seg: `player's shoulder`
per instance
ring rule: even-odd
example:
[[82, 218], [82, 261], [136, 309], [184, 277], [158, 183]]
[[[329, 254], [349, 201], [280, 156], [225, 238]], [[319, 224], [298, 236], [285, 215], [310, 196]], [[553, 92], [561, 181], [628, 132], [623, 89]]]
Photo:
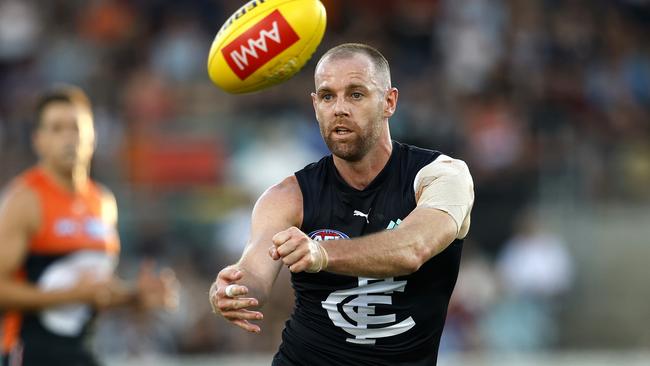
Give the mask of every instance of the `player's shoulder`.
[[295, 174], [287, 177], [280, 182], [270, 187], [260, 196], [255, 205], [254, 213], [265, 215], [283, 216], [295, 226], [299, 226], [302, 221], [303, 209], [303, 197]]
[[109, 187], [102, 183], [92, 180], [90, 182], [92, 186], [93, 186], [95, 191], [101, 198], [103, 200], [107, 202], [116, 202], [116, 198], [114, 193], [113, 192]]
[[459, 170], [468, 171], [467, 163], [461, 159], [453, 157], [437, 150], [429, 149], [403, 143], [396, 142], [396, 146], [402, 151], [402, 155], [412, 164], [421, 166], [418, 168], [431, 167], [439, 167], [443, 169], [446, 167], [450, 167], [455, 170]]
[[39, 169], [33, 167], [22, 172], [9, 181], [0, 191], [0, 196], [3, 201], [8, 199], [21, 201], [21, 202], [25, 203], [29, 201], [37, 201], [36, 187], [39, 176]]
[[309, 197], [318, 196], [318, 192], [324, 184], [328, 181], [328, 177], [333, 166], [333, 160], [332, 155], [328, 155], [315, 162], [308, 164], [302, 169], [296, 172], [294, 176], [296, 178], [295, 183], [298, 184], [298, 188], [301, 190], [300, 195], [304, 194]]
[[399, 155], [403, 161], [415, 166], [429, 163], [433, 161], [443, 153], [436, 150], [420, 147], [396, 141], [393, 141], [393, 148], [397, 150]]
[[333, 156], [327, 155], [316, 161], [306, 165], [305, 167], [295, 173], [298, 175], [304, 174], [305, 175], [321, 174], [327, 167], [331, 162]]
[[26, 180], [24, 179], [24, 175], [20, 175], [12, 180], [0, 193], [0, 216], [9, 215], [24, 218], [38, 220], [40, 209], [39, 197], [33, 186]]
[[24, 182], [22, 181], [15, 181], [10, 183], [7, 187], [2, 190], [1, 196], [2, 202], [9, 202], [7, 201], [16, 202], [22, 204], [37, 203], [38, 199], [37, 195], [33, 188]]
[[459, 158], [452, 157], [448, 155], [444, 154], [440, 154], [436, 159], [431, 162], [431, 164], [436, 165], [450, 165], [458, 168], [467, 170], [469, 168], [468, 167], [467, 163], [463, 160]]
[[439, 157], [443, 155], [442, 153], [436, 150], [424, 148], [404, 143], [393, 141], [393, 148], [397, 157], [400, 162], [399, 167], [401, 176], [407, 176], [412, 178], [423, 168], [433, 162]]
[[23, 171], [14, 177], [6, 186], [5, 191], [13, 190], [17, 189], [21, 191], [26, 190], [35, 191], [38, 187], [43, 185], [43, 175], [42, 171], [39, 167], [35, 166]]
[[417, 173], [415, 178], [414, 185], [419, 186], [422, 181], [426, 181], [434, 177], [436, 178], [445, 177], [452, 178], [454, 182], [458, 183], [461, 181], [473, 187], [473, 180], [467, 164], [462, 160], [453, 158], [447, 155], [442, 154], [436, 158], [436, 159], [420, 168]]
[[302, 199], [302, 194], [299, 186], [298, 181], [295, 175], [292, 175], [285, 178], [281, 181], [268, 188], [262, 195], [259, 199], [264, 199], [272, 201], [278, 201], [289, 200]]
[[398, 148], [405, 153], [410, 154], [417, 156], [432, 156], [442, 154], [438, 151], [433, 149], [426, 148], [405, 143], [393, 140], [393, 144], [394, 148]]

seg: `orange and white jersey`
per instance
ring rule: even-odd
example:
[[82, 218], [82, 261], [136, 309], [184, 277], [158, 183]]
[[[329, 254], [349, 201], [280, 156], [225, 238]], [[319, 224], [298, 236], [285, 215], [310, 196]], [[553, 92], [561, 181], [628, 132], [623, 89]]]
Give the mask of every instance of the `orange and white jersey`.
[[103, 204], [104, 200], [102, 190], [98, 185], [90, 180], [85, 188], [79, 192], [71, 192], [58, 185], [39, 168], [33, 168], [18, 178], [20, 183], [27, 185], [37, 194], [40, 203], [41, 221], [40, 228], [30, 240], [29, 249], [30, 254], [49, 255], [64, 254], [79, 250], [95, 250], [117, 255], [119, 249], [119, 243], [114, 223], [110, 222], [109, 214]]

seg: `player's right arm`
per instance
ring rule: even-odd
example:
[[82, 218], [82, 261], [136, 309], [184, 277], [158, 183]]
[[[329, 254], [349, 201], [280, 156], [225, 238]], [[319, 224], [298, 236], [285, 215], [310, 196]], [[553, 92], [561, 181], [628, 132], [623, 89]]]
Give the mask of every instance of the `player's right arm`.
[[[247, 309], [261, 307], [268, 298], [273, 285], [282, 266], [282, 262], [273, 260], [268, 256], [269, 249], [272, 245], [272, 237], [278, 232], [292, 226], [300, 227], [302, 223], [303, 207], [302, 194], [295, 176], [290, 176], [278, 184], [271, 187], [258, 199], [253, 210], [251, 227], [250, 238], [240, 260], [235, 264], [227, 267], [220, 271], [210, 290], [210, 302], [214, 311], [236, 325], [248, 331], [257, 333], [261, 330], [259, 326], [250, 322], [262, 319], [262, 312]], [[226, 289], [229, 285], [234, 285], [231, 289], [233, 296], [227, 296]]]
[[40, 222], [40, 206], [36, 194], [26, 186], [14, 185], [4, 195], [0, 203], [0, 310], [15, 310], [22, 311], [37, 310], [62, 304], [77, 302], [88, 303], [98, 306], [109, 306], [113, 304], [103, 303], [107, 294], [111, 298], [110, 302], [121, 300], [127, 294], [122, 292], [121, 287], [108, 283], [81, 283], [71, 289], [44, 292], [30, 282], [17, 280], [16, 275], [26, 257], [30, 238], [38, 229]]

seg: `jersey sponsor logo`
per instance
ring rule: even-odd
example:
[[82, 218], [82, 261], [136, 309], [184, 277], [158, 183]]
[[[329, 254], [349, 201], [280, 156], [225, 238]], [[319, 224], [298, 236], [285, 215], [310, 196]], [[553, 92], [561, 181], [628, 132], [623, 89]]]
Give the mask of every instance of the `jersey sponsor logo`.
[[311, 239], [317, 241], [335, 240], [342, 239], [349, 239], [349, 236], [339, 231], [331, 229], [320, 229], [312, 232], [308, 234]]
[[88, 218], [85, 222], [85, 231], [87, 235], [96, 240], [100, 240], [108, 237], [109, 233], [109, 228], [104, 222], [97, 218]]
[[298, 35], [289, 24], [279, 11], [280, 10], [276, 10], [243, 33], [222, 49], [222, 52], [226, 61], [232, 70], [241, 80], [245, 79], [263, 66], [273, 58], [288, 48], [300, 39]]
[[57, 220], [54, 224], [54, 234], [60, 237], [65, 237], [76, 236], [81, 232], [94, 240], [101, 240], [107, 238], [110, 234], [110, 227], [105, 224], [102, 220], [96, 217], [87, 217], [81, 222], [72, 218], [66, 217]]
[[387, 305], [392, 305], [392, 295], [395, 291], [404, 292], [407, 281], [396, 281], [392, 278], [378, 279], [359, 277], [358, 282], [358, 287], [332, 292], [322, 304], [333, 324], [354, 337], [346, 338], [347, 343], [374, 345], [377, 339], [399, 335], [409, 330], [415, 326], [415, 322], [411, 316], [398, 322], [395, 314], [388, 314], [376, 315], [376, 304]]
[[68, 218], [61, 218], [54, 222], [54, 231], [55, 235], [62, 237], [71, 236], [75, 234], [78, 231], [77, 224], [74, 219]]

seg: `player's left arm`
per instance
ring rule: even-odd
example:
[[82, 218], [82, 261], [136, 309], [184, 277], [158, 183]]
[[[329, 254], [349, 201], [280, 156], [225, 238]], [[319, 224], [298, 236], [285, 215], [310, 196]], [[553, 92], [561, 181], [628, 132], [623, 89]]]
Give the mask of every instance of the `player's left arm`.
[[410, 274], [418, 270], [422, 264], [445, 249], [457, 238], [464, 238], [469, 230], [470, 214], [474, 198], [472, 178], [465, 163], [442, 155], [432, 163], [421, 169], [416, 177], [414, 185], [417, 206], [401, 223], [397, 228], [349, 240], [328, 241], [316, 243], [295, 227], [276, 234], [274, 238], [275, 252], [270, 254], [275, 258], [281, 258], [292, 272], [327, 270], [329, 272], [346, 275], [381, 278]]

